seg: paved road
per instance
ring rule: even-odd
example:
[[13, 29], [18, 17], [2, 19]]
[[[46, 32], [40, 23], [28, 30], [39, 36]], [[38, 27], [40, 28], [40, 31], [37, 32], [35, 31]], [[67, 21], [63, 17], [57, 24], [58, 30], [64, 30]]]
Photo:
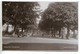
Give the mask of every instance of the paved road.
[[23, 37], [19, 38], [15, 37], [3, 37], [3, 44], [16, 43], [59, 43], [72, 44], [78, 44], [78, 40], [74, 39], [63, 39], [51, 38], [45, 38], [33, 37]]
[[46, 50], [59, 51], [78, 51], [78, 41], [73, 39], [68, 40], [62, 39], [57, 39], [43, 38], [37, 38], [31, 37], [27, 38], [23, 37], [25, 38], [3, 38], [3, 50]]
[[78, 49], [78, 45], [70, 44], [64, 44], [52, 43], [13, 43], [9, 44], [4, 44], [3, 46], [3, 50], [50, 50], [55, 51], [53, 50], [58, 51], [77, 51]]

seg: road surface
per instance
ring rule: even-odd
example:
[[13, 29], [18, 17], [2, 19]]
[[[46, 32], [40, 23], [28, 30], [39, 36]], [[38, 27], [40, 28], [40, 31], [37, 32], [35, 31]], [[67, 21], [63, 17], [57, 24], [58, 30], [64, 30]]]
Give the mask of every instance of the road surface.
[[74, 39], [68, 39], [70, 40], [65, 39], [61, 39], [51, 38], [43, 38], [29, 37], [24, 37], [20, 38], [12, 37], [3, 37], [3, 50], [42, 50], [40, 51], [45, 50], [59, 51], [78, 51], [78, 40]]

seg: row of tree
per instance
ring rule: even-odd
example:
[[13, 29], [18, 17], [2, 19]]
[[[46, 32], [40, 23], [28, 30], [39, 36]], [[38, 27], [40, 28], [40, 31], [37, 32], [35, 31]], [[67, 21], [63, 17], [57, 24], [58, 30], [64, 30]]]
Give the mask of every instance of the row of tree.
[[[14, 31], [12, 31], [16, 33], [15, 34], [19, 33], [17, 31], [19, 27], [20, 29], [21, 27], [22, 31], [23, 34], [23, 30], [29, 30], [30, 27], [27, 26], [34, 25], [36, 24], [36, 18], [38, 18], [39, 14], [38, 15], [39, 9], [39, 4], [36, 2], [2, 2], [2, 14], [3, 18], [2, 16], [3, 26], [6, 22], [8, 26], [10, 23], [13, 27], [14, 25]], [[7, 28], [7, 32], [8, 34], [8, 30]], [[31, 28], [32, 28], [32, 27], [31, 26]]]
[[[43, 12], [43, 14], [42, 14], [42, 18], [39, 24], [39, 27], [41, 31], [43, 31], [43, 32], [51, 32], [52, 35], [52, 38], [54, 36], [55, 37], [55, 33], [56, 33], [56, 31], [59, 31], [59, 37], [61, 37], [62, 36], [63, 39], [63, 33], [62, 30], [64, 30], [63, 27], [66, 27], [67, 28], [67, 34], [66, 37], [68, 39], [70, 34], [70, 30], [72, 30], [74, 32], [73, 34], [75, 36], [75, 30], [77, 30], [78, 29], [78, 9], [77, 8], [78, 6], [76, 5], [76, 3], [69, 3], [69, 2], [56, 2], [56, 3], [51, 3], [51, 4], [49, 4], [48, 8]], [[75, 4], [75, 5], [74, 4]], [[76, 6], [75, 5], [76, 5]]]
[[[53, 37], [57, 36], [56, 35], [56, 32], [59, 32], [59, 37], [62, 37], [63, 39], [63, 32], [61, 32], [65, 29], [63, 29], [64, 27], [67, 28], [67, 33], [66, 38], [68, 39], [70, 34], [70, 30], [72, 30], [74, 32], [73, 35], [76, 36], [75, 34], [75, 30], [78, 30], [78, 8], [77, 8], [78, 6], [76, 2], [56, 2], [54, 3], [50, 3], [47, 9], [43, 12], [42, 11], [41, 18], [41, 19], [38, 25], [38, 30], [40, 30], [44, 32], [50, 33], [52, 36]], [[8, 26], [10, 23], [13, 27], [14, 25], [14, 31], [13, 31], [16, 35], [18, 32], [18, 28], [21, 28], [22, 34], [23, 36], [23, 30], [26, 30], [26, 33], [29, 29], [33, 29], [35, 26], [33, 25], [37, 25], [36, 22], [36, 18], [39, 18], [40, 15], [39, 14], [40, 11], [39, 8], [40, 7], [38, 3], [36, 2], [3, 2], [2, 5], [2, 14], [3, 18], [2, 16], [3, 26], [6, 22]], [[8, 32], [8, 27], [7, 29], [7, 34]], [[34, 32], [33, 30], [33, 32], [32, 35]]]

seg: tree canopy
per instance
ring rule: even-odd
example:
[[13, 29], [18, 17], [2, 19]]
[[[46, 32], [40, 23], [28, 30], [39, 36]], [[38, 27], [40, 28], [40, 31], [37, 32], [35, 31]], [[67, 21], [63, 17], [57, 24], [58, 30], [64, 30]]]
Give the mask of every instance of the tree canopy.
[[[39, 25], [40, 29], [45, 30], [46, 32], [47, 29], [46, 28], [52, 29], [51, 28], [57, 29], [55, 30], [61, 30], [61, 28], [66, 27], [68, 28], [67, 33], [68, 31], [68, 35], [66, 36], [69, 36], [69, 30], [72, 26], [77, 28], [78, 26], [78, 8], [77, 7], [72, 4], [74, 3], [66, 2], [57, 2], [53, 3], [50, 3], [47, 9], [43, 12], [42, 16], [42, 20], [41, 20]], [[52, 31], [54, 31], [53, 29]], [[75, 25], [76, 25], [76, 26], [75, 27]], [[61, 32], [62, 31], [60, 31], [60, 32]]]
[[1, 20], [3, 20], [3, 24], [7, 22], [12, 25], [13, 25], [15, 29], [13, 30], [16, 30], [16, 26], [17, 27], [24, 29], [28, 29], [27, 28], [28, 25], [32, 25], [35, 24], [36, 20], [36, 17], [37, 19], [39, 15], [38, 14], [39, 8], [38, 10], [39, 4], [36, 2], [3, 2], [2, 5], [2, 10], [3, 14], [2, 12], [3, 19]]

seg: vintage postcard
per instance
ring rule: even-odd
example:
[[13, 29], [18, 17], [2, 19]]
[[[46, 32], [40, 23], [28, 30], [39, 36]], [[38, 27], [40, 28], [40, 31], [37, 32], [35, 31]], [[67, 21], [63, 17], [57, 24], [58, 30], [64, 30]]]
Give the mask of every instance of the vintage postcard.
[[40, 51], [60, 51], [58, 52], [62, 51], [77, 52], [78, 50], [78, 2], [57, 2], [37, 1], [32, 2], [30, 1], [31, 2], [28, 1], [24, 2], [20, 1], [22, 2], [16, 1], [2, 1], [2, 49], [3, 51], [10, 50], [14, 50], [12, 51], [19, 50], [23, 50]]

